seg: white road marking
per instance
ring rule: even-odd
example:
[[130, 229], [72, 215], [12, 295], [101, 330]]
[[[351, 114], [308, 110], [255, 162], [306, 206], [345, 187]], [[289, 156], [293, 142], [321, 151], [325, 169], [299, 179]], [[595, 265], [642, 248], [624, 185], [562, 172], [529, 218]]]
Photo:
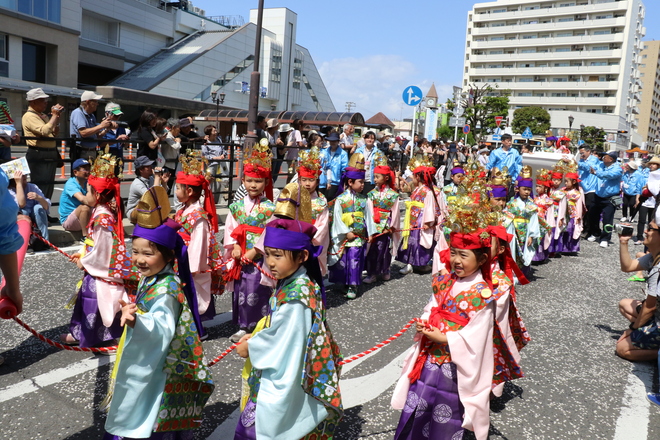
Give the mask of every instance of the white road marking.
[[644, 363], [633, 364], [632, 371], [628, 374], [627, 384], [623, 395], [621, 412], [617, 420], [614, 440], [625, 440], [630, 439], [643, 440], [647, 440], [648, 436], [648, 428], [650, 413], [650, 404], [646, 398], [646, 393], [651, 389], [654, 370], [654, 366]]
[[115, 360], [115, 355], [110, 356], [96, 356], [70, 365], [65, 367], [56, 369], [27, 380], [23, 381], [0, 390], [0, 402], [2, 402], [17, 398], [29, 393], [37, 391], [44, 387], [57, 383], [75, 376], [108, 364]]

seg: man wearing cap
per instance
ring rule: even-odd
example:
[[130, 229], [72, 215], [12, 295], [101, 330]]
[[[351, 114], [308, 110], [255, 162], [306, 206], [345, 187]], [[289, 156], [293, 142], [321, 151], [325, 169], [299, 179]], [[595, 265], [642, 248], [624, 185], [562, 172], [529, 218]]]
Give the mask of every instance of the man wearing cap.
[[147, 192], [149, 188], [156, 186], [163, 186], [166, 190], [168, 185], [162, 185], [169, 180], [169, 173], [163, 174], [160, 170], [155, 173], [153, 166], [155, 161], [151, 160], [146, 156], [139, 156], [134, 161], [134, 165], [136, 177], [130, 185], [129, 194], [126, 207], [126, 215], [132, 223], [136, 224], [137, 217], [132, 214], [135, 208], [143, 195]]
[[[590, 146], [584, 143], [579, 149], [580, 157], [578, 161], [578, 168], [580, 181], [580, 185], [585, 195], [585, 205], [587, 212], [584, 218], [584, 229], [587, 233], [591, 230], [589, 216], [588, 212], [593, 208], [595, 201], [595, 193], [598, 183], [597, 177], [591, 173], [591, 168], [597, 168], [601, 162], [595, 154], [592, 154], [592, 150]], [[600, 230], [598, 226], [594, 231], [596, 236], [600, 235]]]
[[[25, 137], [53, 138], [59, 134], [59, 124], [61, 112], [65, 109], [62, 105], [56, 104], [51, 107], [51, 114], [50, 118], [45, 112], [48, 104], [48, 96], [40, 87], [27, 92], [28, 109], [22, 118], [22, 129]], [[32, 182], [41, 188], [46, 198], [50, 199], [53, 193], [56, 169], [61, 163], [61, 158], [57, 150], [56, 141], [29, 139], [25, 141], [28, 146], [26, 157], [32, 178]]]
[[87, 225], [89, 221], [94, 200], [90, 200], [87, 196], [87, 184], [91, 167], [89, 162], [83, 158], [77, 158], [72, 165], [72, 177], [68, 179], [64, 186], [60, 199], [59, 213], [62, 226], [65, 230], [74, 232], [81, 231], [84, 242], [87, 232]]
[[[127, 131], [126, 124], [120, 124], [119, 120], [123, 113], [119, 104], [111, 102], [105, 106], [105, 119], [113, 122], [118, 125], [107, 130], [105, 134], [101, 136], [104, 140], [128, 141], [129, 139], [130, 130]], [[123, 151], [125, 143], [109, 143], [109, 152], [116, 157], [123, 160]]]
[[195, 128], [192, 121], [192, 117], [180, 118], [179, 124], [180, 130], [181, 148], [179, 152], [180, 155], [186, 155], [188, 150], [192, 150], [193, 148], [192, 142], [196, 142], [203, 141], [204, 137], [200, 136], [194, 129]]
[[274, 183], [276, 181], [281, 168], [282, 160], [284, 156], [284, 143], [280, 137], [279, 129], [280, 125], [278, 119], [269, 119], [266, 124], [266, 134], [272, 153], [272, 178]]
[[[646, 180], [645, 176], [638, 169], [638, 165], [633, 158], [624, 165], [624, 171], [622, 179], [623, 204], [622, 209], [623, 216], [621, 222], [632, 221], [638, 210], [637, 197], [641, 192]], [[628, 211], [630, 211], [629, 215], [628, 217]]]
[[80, 157], [87, 159], [95, 159], [97, 154], [96, 150], [98, 143], [98, 138], [104, 136], [111, 129], [115, 129], [119, 126], [116, 123], [105, 118], [98, 124], [95, 114], [98, 106], [98, 101], [103, 97], [91, 91], [85, 91], [81, 97], [81, 105], [77, 108], [73, 110], [70, 116], [70, 134], [82, 140], [76, 141], [76, 147], [71, 149], [70, 155], [72, 159]]
[[347, 152], [339, 146], [340, 137], [336, 131], [331, 131], [326, 138], [330, 145], [330, 147], [321, 151], [321, 168], [322, 172], [320, 177], [319, 188], [325, 188], [325, 195], [328, 201], [334, 200], [341, 181], [342, 174], [347, 166], [349, 161]]
[[617, 162], [618, 154], [616, 151], [611, 151], [604, 155], [601, 163], [596, 167], [591, 167], [590, 172], [596, 176], [598, 180], [594, 205], [593, 209], [588, 213], [589, 217], [590, 227], [588, 241], [595, 242], [597, 238], [596, 234], [599, 228], [599, 221], [602, 213], [603, 228], [599, 238], [600, 246], [604, 248], [608, 247], [609, 242], [613, 230], [614, 216], [616, 209], [616, 204], [620, 204], [619, 196], [622, 176], [622, 170]]
[[378, 137], [376, 145], [385, 155], [389, 156], [390, 152], [390, 147], [391, 143], [390, 138], [390, 134], [384, 131], [380, 131], [379, 133], [378, 131]]

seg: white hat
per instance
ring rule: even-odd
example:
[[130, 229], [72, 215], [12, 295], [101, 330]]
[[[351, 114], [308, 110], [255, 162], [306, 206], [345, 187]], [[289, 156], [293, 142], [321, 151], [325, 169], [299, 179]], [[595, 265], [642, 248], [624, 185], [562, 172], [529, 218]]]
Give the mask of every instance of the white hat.
[[280, 132], [288, 132], [293, 130], [293, 127], [290, 126], [290, 124], [286, 124], [286, 123], [280, 125]]
[[273, 128], [279, 126], [279, 122], [277, 119], [273, 118], [267, 121], [267, 128]]
[[90, 100], [94, 100], [99, 101], [102, 97], [102, 95], [98, 95], [94, 92], [92, 91], [85, 91], [81, 96], [81, 102], [90, 101]]
[[27, 101], [32, 101], [43, 98], [48, 98], [49, 96], [40, 88], [34, 88], [36, 89], [32, 89], [27, 92]]
[[634, 170], [636, 170], [638, 169], [638, 165], [634, 160], [631, 160], [625, 164], [630, 168]]
[[123, 113], [120, 106], [121, 105], [111, 102], [105, 106], [105, 112], [107, 113], [111, 113], [115, 115], [122, 115]]

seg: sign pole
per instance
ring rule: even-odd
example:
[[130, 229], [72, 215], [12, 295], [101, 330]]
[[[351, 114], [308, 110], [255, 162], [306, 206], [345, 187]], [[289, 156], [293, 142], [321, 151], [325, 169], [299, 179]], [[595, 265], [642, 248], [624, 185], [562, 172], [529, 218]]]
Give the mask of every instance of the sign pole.
[[458, 130], [458, 126], [455, 126], [454, 141], [455, 142], [457, 142]]

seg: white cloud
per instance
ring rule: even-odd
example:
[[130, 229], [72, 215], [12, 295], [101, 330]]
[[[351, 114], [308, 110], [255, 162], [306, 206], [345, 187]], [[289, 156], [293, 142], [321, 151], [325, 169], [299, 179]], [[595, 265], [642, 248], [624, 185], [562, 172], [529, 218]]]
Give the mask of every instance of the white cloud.
[[[362, 113], [366, 120], [378, 112], [382, 112], [392, 120], [411, 117], [413, 108], [404, 104], [401, 97], [405, 87], [414, 84], [420, 87], [425, 94], [435, 79], [427, 79], [417, 80], [419, 72], [413, 63], [398, 55], [369, 55], [362, 57], [351, 57], [334, 59], [322, 63], [319, 69], [320, 74], [337, 110], [341, 111], [345, 110], [345, 102], [356, 102], [356, 107], [352, 110]], [[435, 82], [440, 102], [444, 101], [452, 92], [452, 86]]]

